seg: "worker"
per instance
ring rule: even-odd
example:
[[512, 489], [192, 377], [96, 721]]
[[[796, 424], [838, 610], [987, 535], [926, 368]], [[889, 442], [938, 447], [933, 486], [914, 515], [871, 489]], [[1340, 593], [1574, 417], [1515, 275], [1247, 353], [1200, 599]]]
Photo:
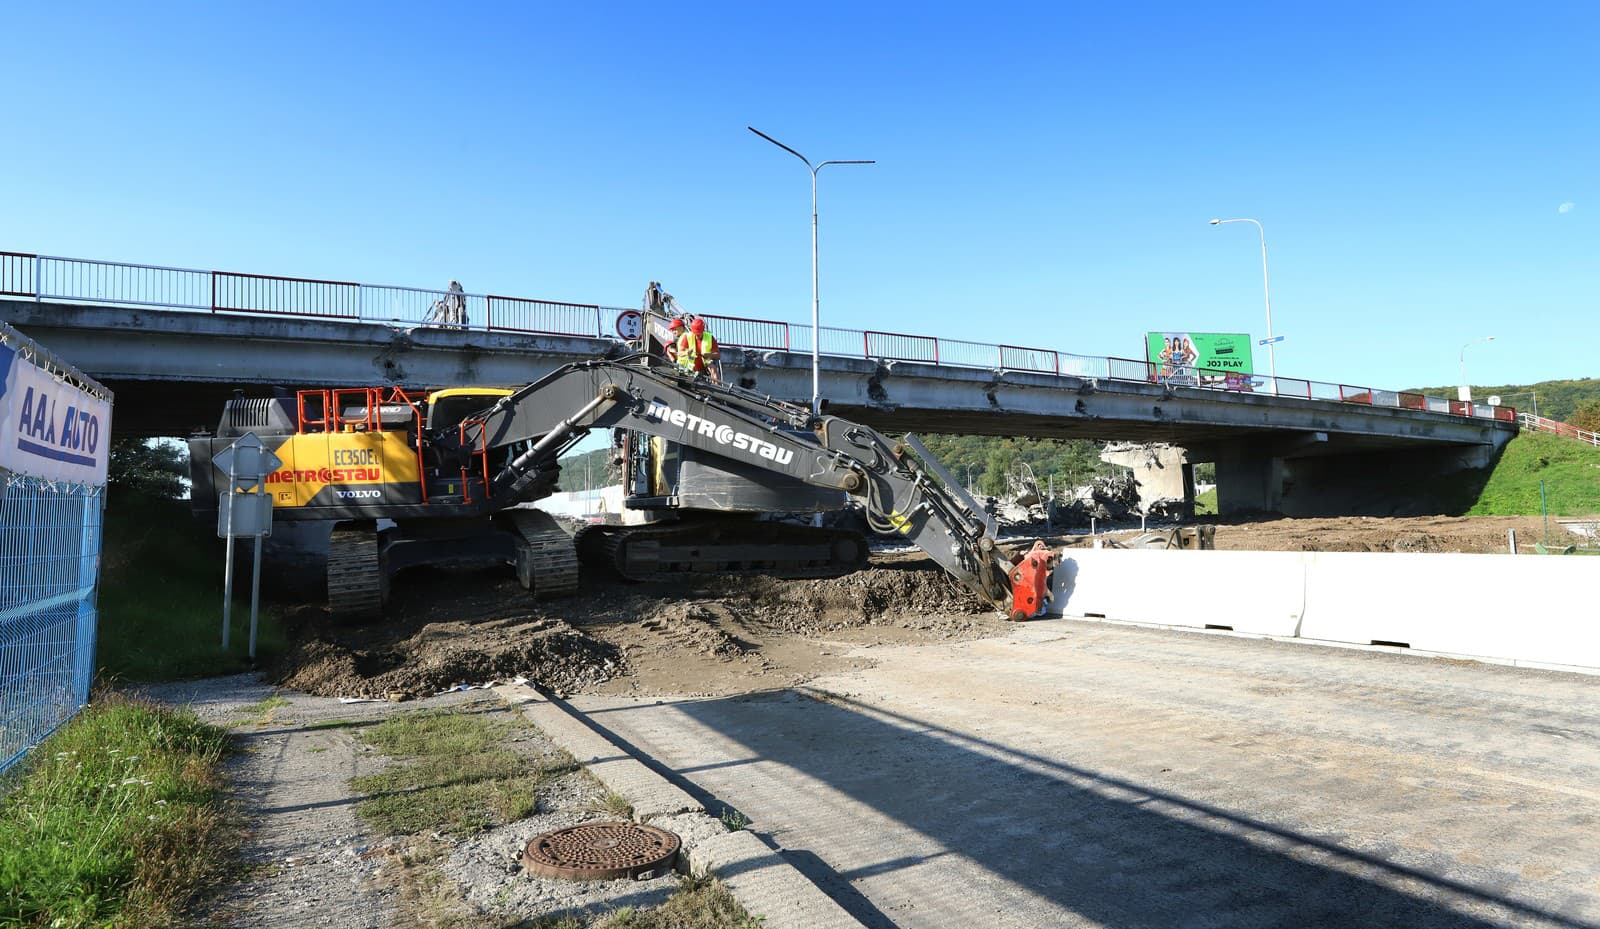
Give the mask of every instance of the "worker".
[[664, 350], [668, 361], [677, 362], [678, 343], [683, 335], [684, 323], [682, 317], [673, 317], [668, 325], [668, 337], [664, 346]]
[[707, 331], [705, 321], [697, 316], [688, 326], [688, 331], [681, 335], [678, 341], [676, 361], [683, 370], [692, 374], [709, 376], [713, 381], [719, 380], [715, 364], [720, 358], [720, 350], [714, 337]]

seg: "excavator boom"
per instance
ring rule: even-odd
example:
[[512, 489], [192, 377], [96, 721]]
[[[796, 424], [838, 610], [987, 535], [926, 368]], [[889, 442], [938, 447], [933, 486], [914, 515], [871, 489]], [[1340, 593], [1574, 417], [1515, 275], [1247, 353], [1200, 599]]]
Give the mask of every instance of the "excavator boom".
[[512, 458], [493, 478], [494, 495], [509, 506], [537, 493], [560, 451], [578, 433], [598, 428], [621, 428], [651, 435], [849, 495], [863, 504], [870, 525], [881, 533], [898, 535], [923, 550], [957, 580], [1003, 614], [1013, 615], [1013, 565], [998, 548], [983, 515], [959, 490], [937, 480], [904, 443], [897, 442], [866, 426], [831, 416], [813, 417], [808, 410], [737, 388], [688, 377], [648, 355], [573, 363], [504, 397], [460, 428], [438, 436], [435, 441], [493, 450], [531, 442], [531, 448]]

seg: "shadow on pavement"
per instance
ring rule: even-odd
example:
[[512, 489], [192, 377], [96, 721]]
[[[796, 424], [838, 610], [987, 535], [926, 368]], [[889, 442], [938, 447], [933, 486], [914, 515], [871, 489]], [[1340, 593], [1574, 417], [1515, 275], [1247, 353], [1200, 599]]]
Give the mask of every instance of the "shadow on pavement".
[[[863, 807], [857, 818], [888, 817], [943, 849], [930, 855], [886, 846], [877, 862], [846, 865], [849, 878], [889, 872], [953, 853], [972, 860], [994, 877], [1091, 922], [1115, 929], [1158, 927], [1405, 927], [1409, 929], [1486, 929], [1506, 923], [1596, 929], [1596, 924], [1572, 919], [1504, 893], [1344, 847], [1341, 836], [1314, 836], [959, 733], [830, 694], [775, 693], [675, 703], [673, 709], [740, 745], [756, 760], [789, 768], [798, 786], [813, 781]], [[809, 851], [786, 849], [783, 853], [857, 918], [872, 927], [892, 926], [889, 916]], [[961, 919], [982, 918], [981, 888], [953, 887], [919, 903], [925, 917], [947, 906]], [[689, 789], [714, 813], [722, 804], [652, 758], [653, 766]], [[595, 714], [588, 723], [643, 758], [605, 724], [608, 714]], [[1503, 886], [1517, 879], [1508, 872], [1485, 872], [1479, 881]], [[825, 841], [848, 840], [836, 830]], [[1462, 910], [1495, 913], [1481, 919]]]

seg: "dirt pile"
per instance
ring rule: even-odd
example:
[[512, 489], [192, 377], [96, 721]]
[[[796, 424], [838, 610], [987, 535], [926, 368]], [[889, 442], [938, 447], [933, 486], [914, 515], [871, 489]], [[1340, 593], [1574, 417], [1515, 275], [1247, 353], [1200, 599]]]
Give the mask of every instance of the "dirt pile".
[[325, 621], [305, 626], [280, 664], [277, 683], [307, 693], [336, 697], [413, 698], [434, 694], [462, 684], [478, 684], [522, 676], [558, 693], [570, 692], [602, 683], [624, 670], [620, 650], [577, 629], [562, 620], [545, 617], [522, 617], [472, 621], [430, 622], [417, 626], [399, 622], [356, 628], [334, 627]]
[[[923, 558], [881, 565], [839, 579], [784, 580], [753, 576], [707, 576], [638, 584], [587, 575], [578, 596], [536, 602], [504, 572], [417, 571], [398, 577], [387, 620], [358, 626], [335, 625], [321, 606], [303, 606], [290, 621], [290, 648], [277, 665], [274, 681], [287, 687], [324, 696], [388, 698], [424, 696], [458, 686], [522, 676], [558, 694], [593, 691], [614, 679], [643, 677], [690, 691], [717, 686], [716, 678], [747, 680], [754, 687], [766, 678], [789, 680], [833, 666], [822, 657], [839, 655], [837, 642], [945, 640], [990, 632], [998, 621], [993, 612]], [[675, 672], [656, 675], [643, 665]]]
[[1509, 551], [1508, 530], [1515, 529], [1521, 546], [1528, 551], [1543, 536], [1543, 523], [1538, 517], [1463, 517], [1429, 516], [1400, 518], [1350, 517], [1301, 519], [1281, 518], [1218, 526], [1216, 541], [1218, 549], [1317, 551], [1457, 553], [1505, 553]]
[[908, 567], [880, 566], [832, 579], [787, 581], [756, 577], [718, 579], [702, 588], [708, 593], [718, 593], [741, 617], [742, 624], [757, 632], [803, 635], [880, 624], [898, 625], [905, 617], [956, 619], [955, 625], [960, 626], [959, 617], [990, 612], [983, 602], [938, 570], [926, 566]]

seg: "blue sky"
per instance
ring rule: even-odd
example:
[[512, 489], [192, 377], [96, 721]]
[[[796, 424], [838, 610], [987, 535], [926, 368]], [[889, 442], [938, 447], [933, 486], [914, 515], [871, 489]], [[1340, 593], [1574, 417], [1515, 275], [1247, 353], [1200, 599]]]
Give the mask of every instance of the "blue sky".
[[11, 5], [0, 71], [8, 139], [0, 149], [0, 249], [423, 286], [458, 278], [471, 290], [631, 306], [654, 279], [695, 310], [800, 320], [810, 318], [809, 179], [799, 162], [745, 131], [752, 124], [817, 159], [874, 158], [877, 166], [825, 169], [821, 179], [823, 322], [1129, 356], [1150, 328], [1264, 332], [1259, 254], [1254, 226], [1207, 226], [1212, 216], [1259, 218], [1268, 230], [1280, 374], [1392, 387], [1454, 383], [1461, 343], [1488, 334], [1499, 340], [1468, 352], [1475, 383], [1595, 375], [1600, 277], [1600, 8], [1590, 4], [1344, 4], [1322, 12], [1300, 4], [605, 4], [433, 7], [396, 4]]

